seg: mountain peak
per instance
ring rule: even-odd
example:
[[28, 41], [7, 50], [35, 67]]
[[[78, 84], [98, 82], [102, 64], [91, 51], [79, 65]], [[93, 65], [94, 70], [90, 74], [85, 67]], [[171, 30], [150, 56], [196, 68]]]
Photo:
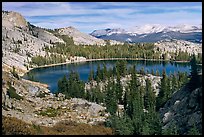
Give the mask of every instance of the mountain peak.
[[10, 28], [19, 27], [23, 29], [27, 30], [28, 24], [24, 17], [19, 13], [12, 11], [2, 11], [2, 26], [7, 27], [5, 28]]
[[111, 28], [107, 28], [105, 29], [95, 30], [90, 34], [97, 37], [98, 36], [102, 35], [106, 35], [119, 34], [126, 33], [126, 30], [121, 28], [117, 28], [109, 29]]
[[137, 26], [130, 28], [129, 29], [130, 34], [131, 33], [142, 34], [153, 33], [157, 33], [163, 31], [165, 27], [159, 24], [146, 24], [143, 26]]

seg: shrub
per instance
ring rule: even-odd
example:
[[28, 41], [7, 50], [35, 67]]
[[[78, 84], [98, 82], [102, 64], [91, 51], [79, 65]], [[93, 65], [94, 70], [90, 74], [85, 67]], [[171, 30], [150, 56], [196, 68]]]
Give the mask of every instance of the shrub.
[[46, 94], [47, 95], [49, 94], [47, 93], [46, 93], [42, 92], [44, 93], [40, 92], [37, 96], [37, 97], [44, 98]]
[[20, 78], [16, 71], [15, 72], [15, 67], [13, 65], [13, 68], [11, 72], [13, 76], [19, 80]]
[[7, 92], [7, 93], [10, 98], [14, 98], [18, 100], [23, 99], [23, 98], [16, 93], [16, 89], [10, 85], [9, 84], [9, 88]]
[[37, 114], [39, 115], [51, 117], [56, 117], [57, 115], [58, 114], [56, 109], [52, 108], [48, 108], [44, 111], [42, 111]]

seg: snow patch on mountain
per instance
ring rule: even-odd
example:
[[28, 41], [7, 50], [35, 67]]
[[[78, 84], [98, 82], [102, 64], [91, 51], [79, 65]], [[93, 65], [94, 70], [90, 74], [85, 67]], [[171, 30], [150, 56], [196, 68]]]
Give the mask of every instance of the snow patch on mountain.
[[165, 28], [164, 26], [157, 24], [147, 24], [143, 26], [136, 26], [128, 29], [129, 34], [130, 33], [141, 34], [156, 33], [163, 31]]
[[108, 29], [95, 30], [90, 34], [93, 36], [97, 37], [106, 35], [109, 36], [113, 34], [128, 34], [132, 36], [135, 36], [145, 34], [157, 33], [161, 32], [165, 33], [173, 31], [174, 32], [188, 33], [193, 32], [202, 32], [202, 24], [201, 24], [197, 26], [190, 25], [186, 24], [182, 24], [174, 26], [166, 26], [158, 24], [148, 24], [141, 26], [137, 26], [131, 27], [126, 30], [121, 28], [112, 29], [108, 28]]

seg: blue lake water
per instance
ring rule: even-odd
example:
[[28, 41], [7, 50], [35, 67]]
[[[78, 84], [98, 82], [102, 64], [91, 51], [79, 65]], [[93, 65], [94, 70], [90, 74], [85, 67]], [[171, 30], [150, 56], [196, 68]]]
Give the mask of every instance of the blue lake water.
[[[85, 62], [68, 64], [56, 66], [41, 68], [37, 68], [30, 71], [28, 72], [33, 74], [35, 79], [40, 82], [48, 84], [49, 86], [50, 91], [54, 93], [55, 92], [57, 91], [57, 84], [58, 80], [62, 78], [65, 75], [69, 76], [68, 75], [72, 70], [78, 72], [81, 80], [86, 81], [88, 80], [88, 76], [90, 72], [91, 68], [94, 72], [95, 73], [97, 69], [97, 66], [99, 63], [102, 69], [104, 62], [109, 70], [111, 68], [116, 64], [116, 60], [108, 60], [104, 61], [97, 61]], [[171, 73], [175, 73], [179, 72], [177, 71], [190, 73], [190, 68], [191, 68], [189, 63], [178, 63], [172, 62], [174, 63], [168, 62], [154, 61], [128, 60], [127, 63], [128, 68], [133, 65], [136, 65], [136, 70], [140, 70], [143, 66], [145, 71], [149, 71], [150, 74], [152, 69], [153, 69], [155, 73], [157, 69], [161, 74], [164, 68], [165, 69], [168, 76]], [[28, 79], [27, 74], [26, 75], [25, 73], [24, 78]]]

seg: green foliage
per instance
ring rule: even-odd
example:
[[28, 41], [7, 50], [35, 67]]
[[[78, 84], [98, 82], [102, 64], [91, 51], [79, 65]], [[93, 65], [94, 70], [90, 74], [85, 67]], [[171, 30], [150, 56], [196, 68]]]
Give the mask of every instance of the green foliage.
[[46, 47], [46, 52], [62, 54], [67, 56], [67, 58], [71, 56], [81, 56], [85, 57], [89, 59], [104, 58], [136, 58], [155, 59], [159, 59], [159, 56], [160, 52], [154, 52], [154, 47], [153, 43], [146, 43], [142, 45], [140, 44], [136, 44], [130, 45], [125, 43], [125, 44], [114, 45], [114, 46], [108, 44], [104, 46], [92, 45], [83, 45], [85, 46], [79, 45], [75, 45], [72, 38], [69, 38], [69, 37], [65, 35], [61, 36], [61, 35], [55, 33], [55, 35], [61, 38], [65, 41], [66, 44], [58, 43], [54, 43], [54, 46], [52, 47]]
[[117, 100], [115, 90], [115, 82], [113, 80], [109, 80], [105, 90], [106, 95], [105, 99], [106, 109], [108, 113], [109, 111], [111, 115], [115, 115], [115, 114], [117, 110]]
[[38, 125], [33, 124], [32, 126], [38, 133], [42, 133], [42, 130], [40, 126]]
[[38, 114], [39, 115], [51, 117], [56, 117], [58, 113], [57, 109], [51, 108], [47, 108], [47, 109], [36, 114]]
[[154, 111], [155, 110], [155, 106], [156, 100], [155, 94], [152, 89], [150, 80], [148, 79], [146, 79], [145, 93], [144, 100], [144, 105], [146, 109], [150, 111]]
[[103, 79], [103, 74], [101, 70], [100, 65], [98, 63], [97, 68], [96, 74], [95, 78], [97, 81], [98, 82]]
[[65, 75], [62, 79], [61, 78], [58, 82], [58, 93], [62, 93], [64, 94], [66, 98], [75, 97], [79, 98], [83, 98], [85, 97], [85, 93], [84, 89], [85, 85], [84, 82], [79, 79], [79, 74], [76, 72], [71, 71], [69, 75], [69, 76], [68, 80]]
[[201, 135], [201, 134], [197, 128], [195, 124], [193, 124], [193, 125], [188, 132], [188, 135]]
[[168, 94], [167, 89], [167, 79], [166, 72], [167, 71], [163, 70], [161, 82], [160, 89], [156, 102], [158, 104], [156, 106], [157, 110], [161, 107], [163, 106], [167, 99], [167, 92]]
[[172, 74], [171, 77], [172, 77], [171, 81], [172, 79], [171, 85], [172, 89], [171, 90], [171, 94], [172, 94], [176, 91], [178, 90], [178, 85], [179, 87], [178, 82], [176, 75], [177, 74]]
[[116, 62], [116, 72], [119, 74], [117, 75], [124, 76], [126, 75], [126, 70], [127, 72], [126, 66], [127, 62], [124, 60], [120, 60]]
[[58, 93], [63, 93], [67, 92], [68, 88], [67, 90], [68, 87], [68, 84], [67, 79], [65, 74], [63, 77], [63, 78], [58, 81]]
[[18, 100], [23, 99], [23, 98], [16, 93], [16, 89], [9, 84], [9, 89], [8, 87], [7, 93], [10, 98], [14, 98]]
[[91, 69], [89, 75], [88, 80], [90, 81], [94, 80], [94, 71], [92, 70]]
[[197, 58], [197, 62], [198, 64], [202, 64], [202, 53], [198, 53]]
[[13, 52], [18, 53], [20, 52], [20, 47], [21, 46], [17, 45], [16, 46], [13, 50]]
[[120, 76], [118, 73], [116, 80], [117, 81], [116, 84], [115, 93], [116, 91], [117, 102], [120, 104], [122, 104], [122, 96], [123, 88], [120, 80]]
[[175, 60], [180, 61], [189, 61], [190, 59], [190, 57], [187, 52], [179, 51], [178, 55], [175, 57]]
[[13, 65], [12, 70], [11, 72], [13, 76], [19, 80], [20, 78], [16, 71], [14, 66]]
[[44, 92], [42, 92], [44, 93], [41, 92], [36, 96], [42, 98], [47, 97], [45, 96], [49, 94]]
[[201, 85], [201, 81], [199, 79], [198, 72], [198, 68], [197, 64], [196, 57], [194, 54], [190, 62], [191, 66], [191, 69], [190, 80], [188, 84], [190, 90], [192, 91], [197, 88]]
[[48, 55], [44, 56], [44, 57], [39, 55], [31, 58], [30, 66], [31, 65], [35, 65], [39, 66], [53, 64], [60, 63], [64, 63], [66, 61], [66, 57], [62, 56], [64, 55], [58, 54], [52, 54]]
[[38, 82], [38, 80], [36, 80], [34, 74], [30, 72], [29, 71], [28, 75], [27, 75], [29, 80], [33, 81]]
[[172, 123], [170, 126], [162, 130], [162, 135], [180, 135], [178, 133], [178, 129], [175, 123]]
[[133, 124], [131, 118], [126, 115], [125, 115], [121, 117], [117, 117], [113, 120], [115, 120], [115, 124], [114, 129], [115, 127], [115, 134], [118, 135], [133, 135], [134, 131], [134, 129], [132, 125]]
[[160, 76], [160, 74], [158, 70], [156, 70], [156, 76]]

